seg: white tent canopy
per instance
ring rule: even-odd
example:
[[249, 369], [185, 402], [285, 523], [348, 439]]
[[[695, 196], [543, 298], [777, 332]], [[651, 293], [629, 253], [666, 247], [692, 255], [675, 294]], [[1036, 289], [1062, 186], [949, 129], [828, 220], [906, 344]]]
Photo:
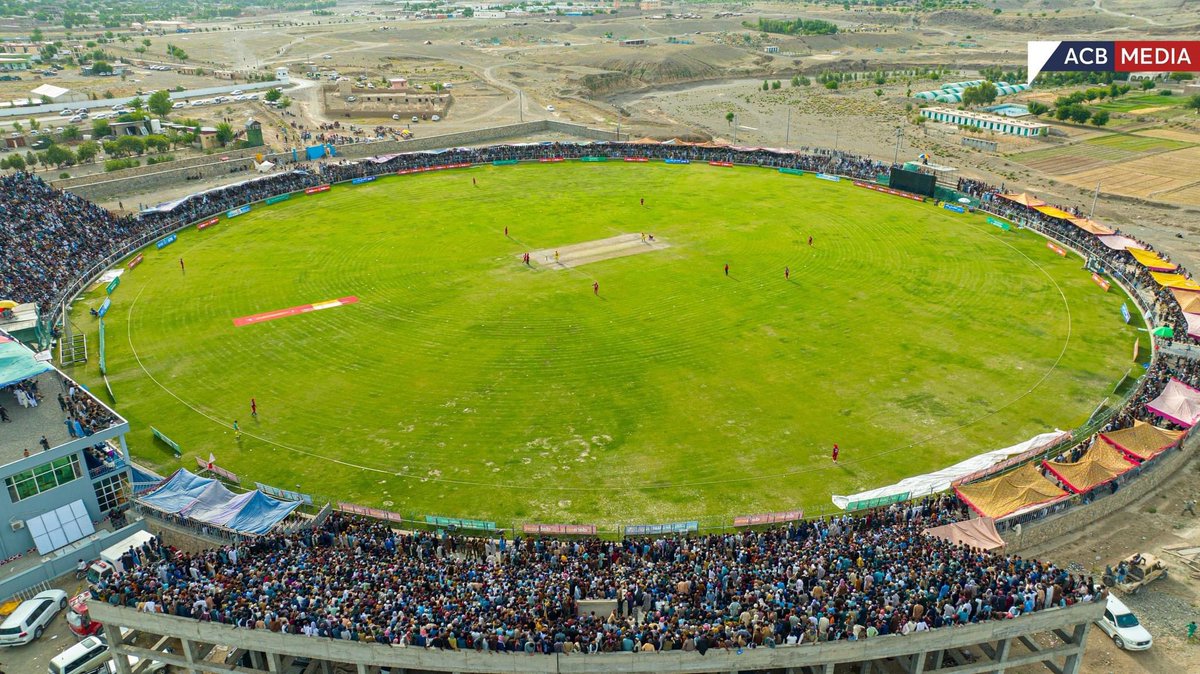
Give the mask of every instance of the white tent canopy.
[[943, 469], [930, 473], [906, 478], [895, 484], [847, 496], [833, 495], [832, 500], [837, 507], [844, 509], [851, 503], [855, 502], [896, 496], [907, 493], [910, 498], [918, 498], [949, 490], [953, 481], [993, 466], [1011, 457], [1016, 456], [1034, 449], [1048, 447], [1071, 435], [1066, 431], [1056, 430], [1038, 435], [1029, 440], [1007, 448], [996, 450], [975, 456]]

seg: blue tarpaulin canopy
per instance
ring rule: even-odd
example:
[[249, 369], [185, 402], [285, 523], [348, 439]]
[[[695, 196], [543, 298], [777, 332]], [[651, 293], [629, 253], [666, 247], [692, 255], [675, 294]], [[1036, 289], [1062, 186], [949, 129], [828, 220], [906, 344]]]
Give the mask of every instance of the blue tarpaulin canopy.
[[257, 535], [266, 533], [299, 506], [299, 502], [275, 500], [257, 490], [240, 494], [233, 493], [218, 481], [197, 476], [184, 469], [180, 469], [151, 494], [140, 498], [142, 503], [157, 510], [179, 514], [193, 520], [226, 528], [236, 532]]
[[239, 512], [230, 519], [225, 526], [236, 531], [254, 534], [265, 534], [277, 523], [282, 520], [300, 505], [300, 502], [275, 500], [256, 490], [251, 493], [251, 497], [242, 506]]
[[198, 476], [184, 469], [178, 469], [166, 482], [149, 494], [140, 499], [144, 504], [158, 510], [169, 513], [178, 513], [196, 501], [215, 480]]
[[52, 369], [50, 364], [36, 360], [34, 352], [6, 333], [0, 331], [0, 387], [6, 386], [29, 379]]

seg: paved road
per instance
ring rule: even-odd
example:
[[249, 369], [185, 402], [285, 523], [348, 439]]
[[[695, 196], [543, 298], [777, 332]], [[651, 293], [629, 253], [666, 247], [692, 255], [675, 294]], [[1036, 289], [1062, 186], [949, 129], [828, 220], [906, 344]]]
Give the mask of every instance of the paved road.
[[[48, 671], [49, 662], [54, 657], [77, 642], [75, 636], [69, 631], [65, 618], [67, 610], [62, 610], [52, 621], [41, 638], [23, 646], [0, 649], [0, 670], [9, 674], [41, 674]], [[83, 590], [83, 583], [74, 579], [73, 575], [67, 575], [66, 579], [54, 584], [54, 588], [63, 589], [71, 597]]]

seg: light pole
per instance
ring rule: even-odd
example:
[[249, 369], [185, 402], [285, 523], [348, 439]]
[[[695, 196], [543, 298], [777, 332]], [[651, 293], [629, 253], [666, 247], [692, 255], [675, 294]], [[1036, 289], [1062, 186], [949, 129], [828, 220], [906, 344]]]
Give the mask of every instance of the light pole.
[[902, 127], [897, 126], [895, 131], [896, 139], [896, 145], [894, 158], [893, 165], [894, 167], [898, 162], [898, 155], [900, 148], [900, 144], [902, 140], [903, 131]]
[[791, 111], [792, 113], [790, 106], [788, 109], [787, 123], [786, 126], [784, 148], [788, 147], [790, 143], [790, 131]]
[[523, 90], [518, 90], [519, 98], [519, 121], [523, 122]]

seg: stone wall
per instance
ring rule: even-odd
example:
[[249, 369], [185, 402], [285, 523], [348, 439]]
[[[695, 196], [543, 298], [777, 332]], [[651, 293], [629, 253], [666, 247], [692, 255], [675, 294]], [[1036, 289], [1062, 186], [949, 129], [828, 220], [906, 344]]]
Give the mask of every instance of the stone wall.
[[[1001, 534], [1008, 545], [1007, 551], [1011, 554], [1024, 554], [1050, 542], [1059, 541], [1073, 533], [1096, 527], [1101, 519], [1123, 509], [1155, 491], [1160, 484], [1181, 472], [1191, 461], [1195, 449], [1200, 443], [1200, 434], [1189, 434], [1180, 448], [1157, 458], [1152, 468], [1148, 467], [1143, 473], [1128, 481], [1114, 494], [1102, 497], [1089, 504], [1076, 505], [1044, 519], [1024, 524], [1021, 533], [1017, 534], [1010, 530]], [[1171, 503], [1169, 507], [1182, 507], [1181, 503]]]
[[[74, 191], [76, 187], [98, 183], [163, 172], [180, 168], [199, 166], [207, 164], [220, 163], [222, 156], [231, 159], [249, 158], [261, 153], [270, 153], [270, 148], [260, 147], [226, 151], [209, 155], [187, 158], [161, 164], [147, 165], [126, 169], [52, 181], [51, 183], [55, 188]], [[140, 157], [143, 162], [149, 157], [154, 155]]]
[[[128, 198], [184, 183], [190, 179], [209, 179], [237, 173], [247, 179], [255, 176], [253, 152], [249, 157], [214, 162], [210, 156], [207, 163], [179, 166], [174, 162], [169, 164], [142, 168], [151, 168], [156, 170], [122, 178], [114, 178], [109, 175], [98, 176], [108, 179], [63, 188], [77, 195], [97, 202], [116, 197]], [[286, 153], [263, 155], [265, 159], [280, 165], [290, 163], [293, 155]]]
[[[144, 194], [185, 183], [190, 178], [210, 179], [241, 172], [247, 178], [254, 177], [253, 157], [264, 152], [264, 158], [280, 165], [292, 162], [292, 152], [268, 153], [267, 148], [252, 148], [187, 159], [160, 165], [145, 166], [114, 172], [55, 181], [53, 185], [88, 199], [98, 201]], [[542, 133], [556, 133], [594, 140], [616, 140], [613, 132], [555, 120], [532, 121], [418, 138], [405, 141], [394, 140], [336, 145], [337, 158], [354, 159], [386, 154], [422, 151], [445, 148], [483, 145], [508, 139], [533, 136]]]

